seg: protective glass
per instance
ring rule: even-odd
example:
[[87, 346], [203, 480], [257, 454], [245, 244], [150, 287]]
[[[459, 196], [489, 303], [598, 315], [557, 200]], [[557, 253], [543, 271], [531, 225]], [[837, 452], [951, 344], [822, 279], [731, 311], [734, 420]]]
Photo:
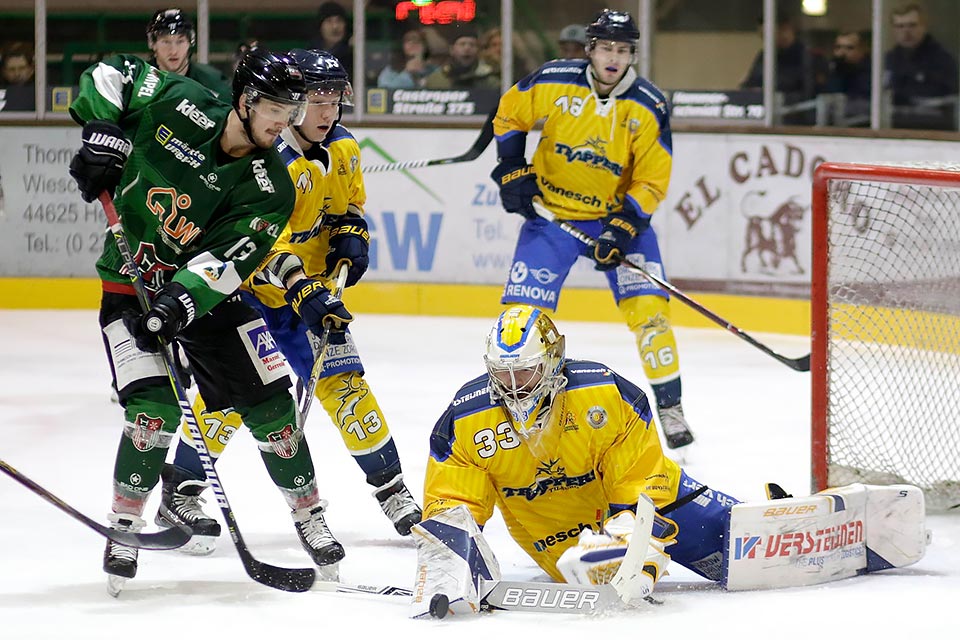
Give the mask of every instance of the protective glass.
[[293, 100], [271, 95], [266, 95], [252, 87], [246, 87], [243, 94], [246, 98], [246, 105], [249, 111], [258, 113], [262, 116], [276, 122], [285, 122], [288, 126], [301, 124], [306, 114], [307, 100]]

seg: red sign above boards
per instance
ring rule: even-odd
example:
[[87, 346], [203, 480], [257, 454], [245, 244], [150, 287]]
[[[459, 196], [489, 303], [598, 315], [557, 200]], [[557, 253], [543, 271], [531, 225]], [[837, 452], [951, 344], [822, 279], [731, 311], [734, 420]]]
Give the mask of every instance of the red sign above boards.
[[398, 22], [407, 20], [416, 14], [420, 23], [427, 25], [439, 24], [444, 25], [459, 22], [472, 22], [476, 16], [476, 3], [472, 0], [405, 0], [397, 3], [395, 9], [395, 18]]

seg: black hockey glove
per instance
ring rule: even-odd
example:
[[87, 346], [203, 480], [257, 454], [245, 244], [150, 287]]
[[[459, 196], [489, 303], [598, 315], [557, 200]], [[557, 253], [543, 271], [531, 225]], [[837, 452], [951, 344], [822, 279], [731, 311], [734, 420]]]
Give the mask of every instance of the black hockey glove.
[[501, 202], [506, 212], [517, 213], [530, 220], [539, 218], [533, 206], [533, 198], [542, 196], [537, 176], [532, 165], [527, 164], [523, 157], [502, 158], [491, 174], [492, 179], [499, 185]]
[[330, 291], [319, 282], [307, 278], [303, 278], [293, 283], [285, 293], [285, 298], [295, 312], [300, 315], [307, 327], [317, 336], [321, 335], [328, 320], [331, 332], [344, 332], [349, 323], [353, 320], [353, 316], [348, 312], [342, 302], [332, 295]]
[[94, 202], [104, 190], [112, 195], [120, 181], [124, 166], [132, 147], [131, 143], [126, 138], [122, 129], [113, 122], [102, 120], [92, 120], [84, 125], [82, 132], [82, 146], [69, 165], [69, 173], [77, 182], [81, 196], [87, 202]]
[[159, 352], [159, 336], [169, 343], [194, 319], [195, 305], [188, 291], [180, 283], [170, 283], [160, 290], [154, 298], [150, 308], [146, 313], [141, 314], [131, 311], [123, 313], [123, 321], [128, 330], [134, 338], [138, 348], [143, 351], [155, 353]]
[[625, 257], [633, 240], [649, 226], [649, 218], [640, 216], [633, 212], [633, 208], [625, 205], [623, 211], [608, 215], [604, 220], [602, 231], [594, 248], [595, 270], [606, 271], [616, 268]]
[[353, 286], [359, 281], [369, 266], [369, 233], [366, 220], [361, 216], [354, 214], [334, 216], [330, 224], [329, 247], [325, 260], [326, 274], [330, 277], [335, 277], [340, 262], [345, 261], [348, 266], [347, 287]]

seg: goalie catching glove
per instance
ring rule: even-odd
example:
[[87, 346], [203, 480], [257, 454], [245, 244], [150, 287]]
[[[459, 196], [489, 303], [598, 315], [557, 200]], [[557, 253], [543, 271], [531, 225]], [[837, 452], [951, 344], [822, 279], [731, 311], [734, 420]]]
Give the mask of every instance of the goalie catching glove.
[[[675, 542], [677, 527], [673, 521], [658, 515], [654, 515], [653, 532], [648, 539], [636, 538], [636, 544], [647, 547], [636, 552], [631, 548], [637, 523], [635, 514], [630, 511], [622, 511], [604, 521], [603, 533], [597, 534], [587, 528], [580, 533], [578, 544], [564, 552], [556, 565], [568, 583], [586, 585], [613, 584], [621, 598], [629, 605], [650, 595], [659, 579], [665, 574], [670, 558], [664, 549]], [[628, 567], [623, 564], [633, 562], [629, 556], [637, 558], [635, 567]]]
[[615, 269], [626, 256], [634, 239], [650, 226], [650, 217], [642, 215], [636, 208], [632, 200], [627, 198], [621, 212], [611, 214], [604, 219], [602, 231], [594, 248], [594, 258], [597, 270], [604, 271]]
[[353, 316], [348, 312], [342, 302], [338, 299], [321, 282], [305, 278], [301, 278], [291, 284], [289, 289], [285, 293], [285, 299], [291, 306], [294, 312], [300, 316], [311, 332], [318, 336], [322, 334], [327, 324], [332, 332], [342, 332], [346, 330], [348, 324], [353, 320]]
[[491, 174], [492, 178], [496, 181], [500, 189], [500, 196], [503, 207], [507, 212], [520, 214], [529, 220], [537, 219], [538, 215], [533, 205], [533, 197], [542, 197], [542, 193], [538, 185], [537, 175], [532, 165], [526, 163], [525, 159], [521, 157], [502, 158]]
[[82, 146], [69, 165], [69, 173], [76, 180], [82, 198], [87, 202], [94, 202], [104, 190], [111, 196], [120, 181], [124, 166], [133, 147], [126, 138], [122, 129], [114, 123], [106, 120], [92, 120], [84, 125], [82, 132]]

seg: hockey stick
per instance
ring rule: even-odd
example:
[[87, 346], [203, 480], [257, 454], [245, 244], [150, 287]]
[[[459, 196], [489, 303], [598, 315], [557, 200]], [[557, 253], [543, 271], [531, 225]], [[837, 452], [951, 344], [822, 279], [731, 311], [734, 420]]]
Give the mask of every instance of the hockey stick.
[[[231, 537], [247, 573], [252, 579], [266, 586], [285, 591], [299, 592], [308, 591], [316, 579], [316, 572], [312, 569], [295, 569], [278, 567], [258, 561], [253, 557], [241, 535], [228, 500], [213, 464], [177, 369], [173, 364], [168, 342], [158, 336], [162, 359], [182, 413], [185, 419], [208, 480], [213, 489]], [[110, 230], [125, 263], [142, 309], [146, 313], [150, 307], [146, 286], [129, 246], [120, 220], [111, 197], [107, 192], [102, 192], [99, 198], [105, 212]]]
[[135, 533], [116, 530], [102, 525], [67, 504], [61, 499], [0, 459], [0, 470], [56, 507], [108, 539], [126, 546], [150, 550], [168, 550], [178, 548], [188, 542], [192, 535], [192, 530], [183, 524], [153, 533]]
[[[318, 341], [315, 358], [310, 377], [306, 386], [305, 393], [298, 415], [298, 424], [303, 428], [314, 396], [319, 377], [323, 369], [324, 356], [330, 338], [330, 326], [325, 322], [324, 330]], [[331, 294], [339, 300], [345, 287], [349, 270], [346, 264], [341, 262], [339, 268], [336, 282]]]
[[[805, 372], [810, 370], [810, 354], [797, 358], [789, 358], [778, 353], [694, 300], [668, 282], [650, 273], [626, 258], [621, 258], [620, 264], [638, 273], [654, 284], [668, 292], [695, 310], [722, 327], [778, 361], [799, 372]], [[596, 246], [597, 240], [568, 222], [558, 219], [554, 213], [543, 205], [538, 199], [534, 199], [534, 206], [538, 214], [543, 218], [558, 225], [562, 229], [589, 247]]]
[[486, 149], [494, 138], [493, 127], [493, 120], [496, 114], [496, 109], [487, 116], [482, 126], [478, 137], [466, 152], [458, 156], [440, 159], [404, 161], [372, 165], [362, 169], [363, 173], [372, 173], [411, 169], [473, 161], [479, 157]]

